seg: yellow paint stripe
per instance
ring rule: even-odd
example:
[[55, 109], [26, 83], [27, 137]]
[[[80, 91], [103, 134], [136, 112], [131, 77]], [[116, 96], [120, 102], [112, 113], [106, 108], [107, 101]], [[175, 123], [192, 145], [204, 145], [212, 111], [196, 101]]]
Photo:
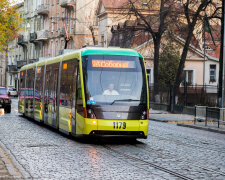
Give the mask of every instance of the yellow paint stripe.
[[143, 60], [145, 71], [146, 80], [146, 84], [147, 88], [146, 86], [147, 90], [147, 106], [149, 110], [149, 87], [148, 82], [147, 73], [144, 57]]
[[80, 65], [79, 68], [80, 72], [80, 76], [81, 82], [82, 91], [83, 105], [84, 109], [86, 106], [85, 99], [84, 86], [83, 77], [82, 64], [81, 51], [80, 54], [80, 63], [79, 61]]

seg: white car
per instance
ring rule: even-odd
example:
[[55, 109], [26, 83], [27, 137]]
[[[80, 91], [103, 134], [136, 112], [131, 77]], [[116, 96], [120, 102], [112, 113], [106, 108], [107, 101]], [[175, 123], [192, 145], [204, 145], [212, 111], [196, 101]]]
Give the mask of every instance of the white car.
[[8, 88], [8, 95], [11, 96], [17, 97], [18, 95], [18, 94], [15, 88]]

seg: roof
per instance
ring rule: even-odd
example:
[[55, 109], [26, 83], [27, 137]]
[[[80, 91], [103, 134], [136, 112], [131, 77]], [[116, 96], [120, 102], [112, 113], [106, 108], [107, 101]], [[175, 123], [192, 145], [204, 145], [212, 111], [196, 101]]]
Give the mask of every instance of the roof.
[[122, 8], [122, 6], [126, 4], [128, 1], [129, 0], [102, 0], [102, 2], [105, 8]]
[[[194, 46], [195, 45], [189, 44], [189, 48], [193, 49], [194, 50], [198, 53], [202, 55], [203, 57], [204, 55], [204, 51], [201, 50]], [[142, 44], [134, 48], [136, 50], [140, 49], [141, 48], [147, 44], [153, 41], [152, 37], [151, 39], [150, 39]], [[219, 61], [219, 58], [215, 57], [213, 57], [210, 55], [206, 53], [205, 56], [210, 60]], [[177, 34], [176, 38], [183, 43], [185, 43], [185, 40], [179, 36]]]

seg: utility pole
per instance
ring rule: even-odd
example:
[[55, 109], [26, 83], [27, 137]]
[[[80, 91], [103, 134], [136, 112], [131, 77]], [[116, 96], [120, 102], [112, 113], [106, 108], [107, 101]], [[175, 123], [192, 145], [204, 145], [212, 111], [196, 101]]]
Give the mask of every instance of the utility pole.
[[205, 27], [206, 23], [206, 14], [205, 12], [203, 23], [203, 45], [204, 53], [203, 68], [203, 88], [205, 84], [205, 66], [206, 54], [205, 47], [206, 41], [205, 36], [206, 30], [205, 32], [206, 25]]
[[223, 54], [222, 52], [223, 57], [223, 61], [222, 65], [223, 63], [222, 78], [222, 94], [221, 107], [224, 108], [224, 81], [225, 69], [224, 65], [225, 67], [225, 52], [224, 54], [225, 50], [225, 40], [224, 42], [225, 38], [225, 5], [224, 1], [222, 1], [223, 5], [223, 20], [222, 18], [223, 24], [222, 22], [223, 26]]

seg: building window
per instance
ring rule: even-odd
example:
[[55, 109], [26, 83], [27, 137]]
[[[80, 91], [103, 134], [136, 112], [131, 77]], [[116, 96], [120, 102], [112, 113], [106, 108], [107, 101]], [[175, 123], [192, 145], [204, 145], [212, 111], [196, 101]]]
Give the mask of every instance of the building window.
[[63, 51], [64, 47], [64, 40], [61, 40], [61, 48]]
[[59, 14], [57, 13], [56, 28], [56, 32], [57, 31], [60, 29], [59, 26], [59, 21], [58, 23], [59, 19]]
[[52, 23], [51, 32], [54, 32], [54, 20], [52, 20]]
[[104, 35], [102, 35], [101, 38], [101, 45], [103, 48], [104, 44]]
[[193, 70], [187, 70], [183, 71], [185, 72], [185, 79], [188, 85], [193, 85]]
[[51, 43], [51, 48], [52, 52], [51, 53], [51, 57], [55, 56], [54, 55], [54, 44], [52, 40]]
[[10, 75], [10, 85], [12, 85], [12, 75]]
[[151, 81], [151, 73], [152, 69], [146, 69], [147, 72], [148, 82], [150, 86], [152, 82]]
[[58, 54], [58, 49], [59, 51], [58, 46], [58, 39], [56, 42], [56, 54]]
[[216, 82], [216, 65], [210, 65], [210, 82]]

